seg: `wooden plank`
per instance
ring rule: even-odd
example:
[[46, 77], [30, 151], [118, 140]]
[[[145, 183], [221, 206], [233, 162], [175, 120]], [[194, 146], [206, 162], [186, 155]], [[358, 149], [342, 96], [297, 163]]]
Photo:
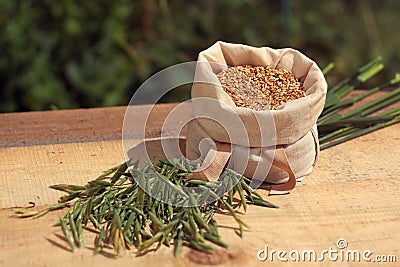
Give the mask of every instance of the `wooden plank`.
[[34, 146], [27, 146], [0, 148], [0, 173], [2, 178], [0, 180], [0, 208], [7, 208], [19, 206], [26, 206], [31, 201], [40, 206], [56, 202], [61, 193], [48, 189], [49, 185], [60, 183], [73, 183], [82, 184], [89, 180], [94, 179], [96, 175], [109, 168], [123, 162], [124, 160], [121, 143], [121, 141], [104, 141], [102, 142], [97, 142], [58, 144]]
[[[399, 228], [399, 193], [398, 182], [394, 179], [388, 180], [378, 179], [374, 182], [384, 184], [378, 192], [375, 186], [368, 181], [339, 183], [324, 185], [305, 185], [298, 188], [290, 195], [273, 197], [273, 202], [281, 206], [280, 210], [275, 210], [256, 207], [249, 207], [247, 214], [242, 216], [251, 226], [250, 230], [246, 231], [243, 239], [239, 238], [230, 227], [235, 227], [231, 217], [220, 215], [216, 217], [221, 226], [221, 235], [231, 245], [227, 252], [231, 259], [225, 262], [224, 266], [258, 266], [262, 263], [257, 260], [257, 252], [266, 245], [271, 249], [287, 251], [313, 249], [318, 252], [330, 248], [337, 249], [335, 243], [340, 238], [346, 238], [350, 249], [363, 251], [368, 249], [377, 254], [399, 255], [400, 251], [397, 245], [400, 241]], [[185, 248], [179, 257], [174, 258], [170, 249], [163, 247], [158, 252], [151, 252], [141, 257], [136, 257], [134, 253], [129, 251], [121, 257], [114, 257], [112, 249], [107, 248], [105, 254], [93, 257], [93, 234], [85, 232], [85, 248], [74, 253], [70, 253], [59, 229], [51, 226], [64, 212], [57, 212], [35, 221], [18, 220], [10, 217], [10, 210], [0, 210], [2, 221], [0, 230], [2, 234], [0, 256], [2, 266], [69, 266], [78, 265], [86, 266], [120, 266], [145, 264], [147, 266], [185, 266], [192, 265], [193, 261], [199, 262], [203, 260]], [[274, 266], [288, 266], [275, 259]], [[325, 259], [324, 266], [331, 266], [330, 262]], [[336, 266], [346, 266], [346, 263], [339, 262]], [[307, 261], [300, 266], [310, 266]]]
[[[336, 242], [339, 238], [346, 238], [349, 250], [371, 250], [374, 255], [396, 255], [399, 262], [400, 254], [400, 230], [398, 226], [400, 222], [400, 151], [399, 147], [400, 125], [397, 124], [322, 152], [315, 170], [289, 195], [272, 196], [268, 199], [282, 208], [270, 209], [250, 206], [246, 214], [241, 215], [251, 227], [241, 240], [234, 232], [236, 226], [231, 217], [219, 213], [216, 217], [222, 227], [221, 234], [225, 240], [231, 244], [229, 249], [209, 258], [185, 248], [179, 257], [174, 258], [170, 249], [164, 247], [157, 251], [138, 257], [131, 250], [121, 257], [115, 257], [111, 248], [107, 248], [103, 255], [93, 256], [93, 233], [85, 232], [85, 248], [74, 253], [70, 252], [59, 228], [51, 227], [66, 211], [58, 211], [36, 220], [20, 220], [12, 217], [12, 207], [28, 205], [29, 200], [35, 202], [38, 209], [55, 202], [61, 194], [49, 189], [49, 185], [62, 182], [81, 184], [94, 178], [103, 170], [118, 164], [124, 160], [120, 139], [103, 140], [100, 133], [97, 140], [91, 139], [89, 134], [78, 143], [74, 143], [74, 130], [66, 131], [70, 136], [63, 139], [42, 139], [37, 146], [33, 138], [28, 140], [29, 146], [22, 146], [20, 138], [25, 137], [23, 128], [19, 138], [15, 138], [12, 145], [2, 145], [0, 153], [0, 266], [70, 266], [74, 265], [91, 266], [124, 266], [128, 265], [165, 266], [186, 266], [204, 262], [220, 261], [222, 266], [257, 266], [262, 265], [291, 266], [291, 262], [281, 262], [275, 257], [274, 261], [259, 262], [256, 254], [267, 245], [270, 250], [314, 250], [318, 253], [325, 249], [337, 249]], [[366, 262], [333, 262], [326, 258], [322, 265], [327, 266], [364, 266]], [[40, 132], [46, 131], [46, 120], [42, 119], [36, 134], [40, 137]], [[309, 266], [310, 262], [301, 262], [299, 266]], [[47, 120], [53, 121], [51, 111], [47, 116]], [[55, 128], [60, 129], [59, 122], [54, 124]], [[153, 129], [153, 133], [157, 137], [157, 129]], [[36, 116], [30, 115], [30, 121]], [[62, 137], [62, 130], [58, 134]]]
[[[125, 113], [127, 107], [111, 107], [107, 108], [80, 109], [36, 112], [31, 112], [0, 114], [0, 147], [9, 147], [48, 144], [86, 142], [95, 141], [120, 140], [122, 125]], [[161, 127], [165, 118], [168, 114], [177, 104], [173, 103], [170, 104], [156, 104], [149, 117], [146, 134], [150, 138], [159, 136]], [[135, 112], [138, 117], [147, 116], [147, 112], [149, 105], [135, 106]]]

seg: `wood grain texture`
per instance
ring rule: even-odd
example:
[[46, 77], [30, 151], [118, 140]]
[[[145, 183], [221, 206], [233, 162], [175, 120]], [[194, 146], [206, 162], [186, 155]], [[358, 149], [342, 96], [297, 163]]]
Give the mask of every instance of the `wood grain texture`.
[[[400, 123], [321, 152], [317, 165], [313, 172], [288, 195], [269, 196], [269, 200], [278, 205], [281, 209], [271, 209], [249, 206], [247, 213], [240, 216], [252, 227], [241, 240], [235, 233], [236, 225], [230, 216], [219, 214], [215, 217], [221, 226], [221, 235], [231, 246], [217, 255], [223, 263], [217, 266], [293, 266], [293, 262], [281, 262], [275, 257], [272, 263], [269, 258], [264, 262], [257, 260], [257, 252], [267, 245], [269, 249], [291, 251], [315, 250], [318, 254], [325, 249], [337, 249], [336, 242], [339, 238], [346, 238], [349, 250], [372, 250], [372, 258], [379, 255], [397, 255], [397, 263], [387, 263], [380, 266], [397, 266], [400, 259], [400, 151]], [[82, 124], [69, 123], [65, 132], [69, 137], [62, 136], [60, 121], [72, 121], [73, 111], [62, 114], [58, 112], [13, 114], [14, 120], [19, 121], [29, 115], [31, 121], [42, 121], [36, 125], [36, 135], [40, 136], [48, 131], [47, 122], [53, 122], [61, 138], [48, 137], [40, 141], [26, 138], [29, 145], [23, 145], [21, 138], [27, 136], [23, 129], [16, 130], [22, 134], [8, 141], [3, 141], [0, 153], [0, 266], [147, 266], [199, 266], [208, 257], [184, 248], [179, 257], [173, 257], [172, 249], [163, 247], [138, 258], [132, 250], [121, 257], [115, 257], [111, 248], [107, 248], [102, 255], [93, 256], [94, 234], [85, 230], [85, 247], [74, 253], [70, 252], [59, 228], [51, 226], [64, 214], [65, 210], [54, 212], [36, 220], [21, 220], [12, 217], [12, 207], [27, 206], [30, 201], [35, 202], [37, 210], [56, 201], [62, 194], [47, 187], [58, 182], [82, 184], [92, 179], [102, 171], [123, 161], [124, 156], [121, 142], [111, 128], [120, 133], [122, 118], [115, 115], [115, 127], [110, 126], [109, 133], [114, 138], [103, 138], [100, 132], [96, 138], [74, 138], [74, 132], [82, 128]], [[299, 262], [296, 266], [375, 266], [377, 263], [331, 261], [327, 258], [321, 263]], [[94, 115], [106, 113], [123, 116], [122, 108], [117, 108], [112, 112], [108, 109], [84, 110]], [[153, 133], [156, 137], [162, 123], [162, 116], [155, 116]], [[161, 107], [160, 114], [167, 114], [172, 106]], [[102, 128], [90, 119], [83, 124]], [[13, 128], [0, 119], [2, 126]], [[12, 115], [4, 114], [0, 118]]]
[[[121, 130], [124, 117], [127, 107], [111, 107], [107, 108], [101, 108], [49, 111], [0, 114], [0, 147], [9, 147], [48, 144], [69, 143], [114, 140], [121, 140]], [[155, 105], [149, 118], [146, 130], [146, 135], [150, 138], [159, 136], [161, 127], [165, 118], [168, 114], [177, 104], [174, 103], [170, 104], [161, 104]], [[137, 117], [147, 116], [149, 105], [135, 106], [135, 112]]]

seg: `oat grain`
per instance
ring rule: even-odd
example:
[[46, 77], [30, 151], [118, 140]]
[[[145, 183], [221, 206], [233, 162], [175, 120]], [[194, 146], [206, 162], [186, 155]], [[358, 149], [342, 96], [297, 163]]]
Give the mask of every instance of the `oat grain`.
[[263, 66], [240, 65], [238, 66], [231, 67], [218, 73], [217, 76], [220, 81], [224, 91], [231, 97], [236, 106], [250, 108], [256, 110], [264, 110], [268, 109], [275, 110], [281, 105], [288, 102], [305, 96], [302, 83], [295, 76], [291, 71], [283, 69], [276, 69]]

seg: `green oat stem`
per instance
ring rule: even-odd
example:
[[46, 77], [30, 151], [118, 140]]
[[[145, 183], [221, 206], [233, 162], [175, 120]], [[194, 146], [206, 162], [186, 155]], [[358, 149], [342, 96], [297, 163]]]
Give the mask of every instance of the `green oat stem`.
[[59, 222], [62, 228], [62, 230], [67, 241], [70, 246], [71, 250], [74, 251], [76, 250], [76, 246], [74, 240], [74, 239], [66, 223], [63, 219], [59, 219], [61, 220]]
[[334, 67], [335, 66], [333, 62], [330, 62], [329, 64], [322, 69], [322, 73], [325, 75], [329, 73]]
[[178, 235], [176, 239], [174, 253], [175, 258], [177, 256], [178, 256], [183, 244], [183, 232], [180, 230], [179, 229]]
[[358, 108], [352, 110], [348, 112], [341, 116], [341, 119], [348, 118], [356, 115], [368, 109], [373, 107], [378, 104], [387, 101], [385, 100], [389, 100], [394, 97], [399, 95], [400, 93], [400, 87], [398, 87], [398, 88], [370, 102]]
[[322, 148], [319, 149], [323, 150], [334, 146], [351, 140], [353, 139], [369, 133], [383, 128], [400, 122], [400, 118], [394, 118], [394, 119], [387, 122], [382, 123], [363, 129], [358, 131], [354, 133], [339, 139], [331, 142], [320, 147]]
[[381, 57], [377, 57], [377, 58], [369, 62], [361, 67], [354, 73], [348, 77], [347, 77], [331, 88], [328, 91], [329, 94], [335, 93], [342, 87], [352, 81], [357, 80], [357, 79], [361, 74], [366, 72], [370, 69], [374, 67], [376, 64], [380, 64], [382, 60], [382, 58]]
[[75, 244], [79, 244], [79, 240], [77, 228], [73, 217], [72, 213], [69, 213], [68, 216], [68, 220], [70, 228], [72, 233], [72, 238], [73, 236], [74, 242]]

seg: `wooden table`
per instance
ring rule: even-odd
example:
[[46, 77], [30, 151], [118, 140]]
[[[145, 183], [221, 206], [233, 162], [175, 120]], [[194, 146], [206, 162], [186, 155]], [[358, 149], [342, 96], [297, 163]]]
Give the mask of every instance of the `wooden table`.
[[[121, 143], [121, 128], [125, 107], [95, 109], [0, 114], [0, 266], [181, 266], [196, 265], [209, 259], [185, 248], [178, 257], [174, 257], [171, 249], [163, 247], [159, 250], [139, 257], [132, 250], [120, 257], [114, 256], [112, 249], [108, 247], [102, 255], [93, 256], [94, 234], [89, 232], [85, 233], [85, 247], [72, 254], [59, 229], [52, 226], [66, 211], [57, 211], [35, 220], [14, 218], [12, 208], [29, 206], [29, 202], [34, 202], [37, 210], [55, 202], [63, 194], [47, 188], [52, 184], [63, 183], [83, 184], [97, 176], [102, 171], [123, 162], [124, 158]], [[373, 261], [377, 255], [395, 255], [398, 263], [385, 263], [381, 266], [398, 266], [400, 259], [400, 123], [324, 151], [320, 155], [319, 161], [314, 171], [288, 195], [273, 196], [268, 199], [282, 208], [272, 209], [250, 206], [243, 217], [251, 227], [241, 240], [234, 232], [235, 223], [230, 216], [218, 215], [216, 219], [224, 227], [220, 230], [224, 240], [231, 244], [228, 250], [212, 256], [224, 266], [292, 266], [293, 262], [285, 255], [289, 262], [281, 262], [275, 253], [272, 263], [269, 257], [264, 263], [257, 258], [257, 253], [267, 245], [269, 250], [297, 251], [301, 254], [306, 250], [315, 250], [319, 257], [323, 250], [336, 249], [340, 251], [358, 250], [362, 253], [367, 249], [373, 253], [370, 257]], [[158, 105], [147, 130], [148, 136], [157, 137], [164, 118], [175, 104]], [[340, 261], [332, 261], [325, 254], [325, 260], [318, 264], [326, 266], [376, 266], [363, 260], [359, 263]], [[348, 247], [340, 250], [335, 243], [342, 238], [346, 240]], [[137, 106], [138, 117], [143, 111], [143, 107]], [[304, 261], [301, 266], [310, 266], [310, 262]]]

